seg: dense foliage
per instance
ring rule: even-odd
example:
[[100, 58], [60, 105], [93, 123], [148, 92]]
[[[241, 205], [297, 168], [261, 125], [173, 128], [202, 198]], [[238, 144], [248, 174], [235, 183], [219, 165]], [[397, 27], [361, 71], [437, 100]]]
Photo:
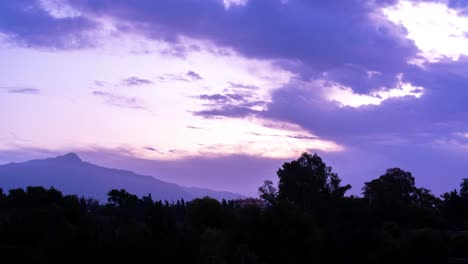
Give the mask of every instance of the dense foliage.
[[317, 156], [305, 153], [297, 160], [286, 163], [278, 170], [279, 182], [277, 188], [268, 180], [258, 191], [263, 200], [219, 201], [206, 197], [188, 202], [180, 200], [173, 203], [153, 200], [151, 196], [138, 197], [123, 190], [111, 190], [108, 194], [108, 203], [102, 205], [95, 200], [64, 194], [54, 188], [32, 187], [10, 190], [7, 195], [0, 191], [0, 249], [3, 259], [13, 258], [17, 261], [90, 261], [100, 258], [110, 261], [129, 259], [133, 262], [142, 261], [156, 263], [282, 263], [464, 263], [468, 258], [468, 179], [463, 179], [459, 190], [455, 190], [436, 198], [429, 190], [415, 187], [415, 180], [411, 173], [397, 168], [388, 169], [385, 174], [365, 184], [362, 197], [344, 196], [351, 186], [342, 186], [340, 177]]

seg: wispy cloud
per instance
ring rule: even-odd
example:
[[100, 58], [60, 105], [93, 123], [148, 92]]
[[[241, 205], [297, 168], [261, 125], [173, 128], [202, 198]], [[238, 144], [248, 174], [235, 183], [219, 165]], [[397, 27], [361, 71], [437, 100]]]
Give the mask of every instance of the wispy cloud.
[[158, 151], [158, 150], [152, 147], [145, 147], [146, 150], [154, 151]]
[[149, 146], [143, 148], [145, 149], [145, 150], [158, 153], [160, 154], [164, 154], [165, 153], [153, 147]]
[[122, 84], [126, 86], [133, 86], [148, 85], [153, 83], [151, 80], [139, 78], [137, 77], [130, 77], [122, 80]]
[[187, 73], [183, 74], [165, 74], [161, 76], [159, 76], [159, 80], [164, 81], [180, 81], [187, 82], [203, 80], [203, 79], [200, 74], [197, 73], [193, 71], [188, 71]]
[[193, 129], [198, 129], [196, 130], [200, 129], [204, 129], [203, 128], [195, 126], [186, 126], [186, 128]]
[[274, 137], [281, 137], [297, 139], [317, 140], [321, 139], [320, 138], [315, 136], [311, 136], [299, 134], [289, 135], [291, 134], [286, 135], [274, 134], [270, 134], [251, 132], [247, 132], [245, 133], [250, 134], [256, 136], [260, 136], [265, 137], [263, 136]]
[[264, 109], [267, 102], [263, 100], [257, 96], [246, 92], [239, 93], [211, 94], [203, 94], [198, 96], [198, 99], [207, 102], [202, 105], [207, 109], [199, 111], [193, 113], [198, 116], [202, 116], [206, 118], [221, 117], [221, 116], [228, 117], [238, 117], [244, 115], [248, 115], [255, 114], [256, 112]]
[[231, 88], [248, 89], [255, 89], [253, 90], [259, 89], [259, 87], [252, 85], [245, 84], [233, 82], [228, 82], [228, 84], [229, 84]]
[[235, 101], [242, 102], [246, 103], [251, 101], [252, 96], [248, 94], [247, 94], [227, 93], [226, 94], [222, 94], [204, 95], [200, 95], [200, 99], [213, 101], [220, 102], [231, 102]]
[[104, 100], [105, 103], [110, 105], [119, 107], [126, 108], [141, 110], [146, 109], [142, 100], [135, 97], [129, 97], [118, 95], [112, 93], [100, 91], [94, 91], [93, 90], [92, 95], [100, 97]]
[[96, 86], [98, 86], [102, 87], [106, 85], [106, 83], [102, 81], [96, 80], [95, 79], [92, 83]]
[[35, 88], [10, 88], [12, 89], [8, 89], [8, 93], [25, 94], [38, 95], [40, 94], [40, 90]]

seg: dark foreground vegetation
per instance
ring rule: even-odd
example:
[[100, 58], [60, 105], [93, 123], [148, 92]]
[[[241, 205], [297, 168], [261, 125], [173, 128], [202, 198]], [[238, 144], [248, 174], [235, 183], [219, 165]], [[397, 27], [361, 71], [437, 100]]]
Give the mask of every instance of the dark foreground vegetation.
[[123, 190], [110, 190], [108, 204], [100, 204], [95, 200], [66, 195], [53, 188], [32, 187], [10, 190], [7, 195], [0, 191], [0, 253], [3, 261], [12, 258], [16, 261], [57, 261], [66, 262], [102, 260], [109, 262], [128, 260], [132, 263], [227, 263], [249, 264], [254, 263], [440, 263], [468, 263], [468, 212], [468, 179], [463, 179], [460, 189], [446, 193], [439, 198], [431, 194], [429, 190], [415, 187], [415, 180], [410, 173], [397, 168], [388, 169], [385, 174], [365, 184], [362, 197], [344, 196], [351, 186], [341, 184], [341, 180], [318, 156], [305, 153], [297, 160], [284, 164], [278, 171], [279, 183], [276, 188], [269, 180], [258, 190], [262, 200], [218, 201], [207, 197], [187, 202], [182, 200], [171, 203], [164, 201], [153, 201], [151, 196], [138, 197]]

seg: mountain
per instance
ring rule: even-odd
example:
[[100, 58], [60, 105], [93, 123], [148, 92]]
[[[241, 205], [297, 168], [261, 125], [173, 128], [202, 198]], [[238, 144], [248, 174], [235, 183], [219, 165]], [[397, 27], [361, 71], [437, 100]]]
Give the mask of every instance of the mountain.
[[53, 187], [61, 191], [66, 194], [76, 194], [80, 196], [91, 197], [103, 202], [107, 200], [107, 192], [112, 189], [125, 189], [129, 192], [139, 196], [151, 194], [154, 200], [163, 200], [174, 201], [182, 198], [187, 201], [200, 197], [209, 196], [218, 199], [235, 199], [243, 197], [238, 194], [227, 192], [214, 191], [209, 189], [184, 187], [179, 185], [162, 181], [150, 176], [139, 175], [130, 171], [107, 168], [99, 166], [83, 161], [74, 153], [70, 153], [65, 155], [56, 157], [39, 160], [33, 160], [21, 163], [11, 163], [0, 166], [0, 187], [5, 191], [14, 188], [24, 188], [28, 186], [36, 186]]

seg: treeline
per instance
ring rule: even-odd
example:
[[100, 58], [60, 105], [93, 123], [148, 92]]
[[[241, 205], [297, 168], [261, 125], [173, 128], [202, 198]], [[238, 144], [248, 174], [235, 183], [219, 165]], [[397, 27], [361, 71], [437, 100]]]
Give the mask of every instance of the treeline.
[[237, 263], [241, 264], [266, 263], [272, 264], [305, 263], [468, 263], [468, 179], [463, 179], [459, 190], [454, 190], [439, 197], [434, 196], [428, 189], [416, 187], [414, 178], [411, 173], [397, 168], [388, 169], [382, 176], [366, 183], [362, 190], [363, 197], [345, 196], [351, 185], [341, 185], [341, 180], [319, 156], [304, 153], [299, 159], [285, 163], [278, 171], [278, 186], [267, 180], [259, 189], [260, 200], [220, 201], [207, 197], [186, 202], [182, 199], [176, 202], [154, 201], [150, 195], [139, 198], [123, 190], [111, 190], [108, 194], [108, 202], [104, 205], [92, 199], [63, 194], [54, 188], [32, 187], [9, 190], [7, 194], [0, 190], [0, 253], [4, 261], [11, 258], [17, 261], [92, 261], [98, 259], [105, 261], [129, 260], [133, 262], [156, 263]]

